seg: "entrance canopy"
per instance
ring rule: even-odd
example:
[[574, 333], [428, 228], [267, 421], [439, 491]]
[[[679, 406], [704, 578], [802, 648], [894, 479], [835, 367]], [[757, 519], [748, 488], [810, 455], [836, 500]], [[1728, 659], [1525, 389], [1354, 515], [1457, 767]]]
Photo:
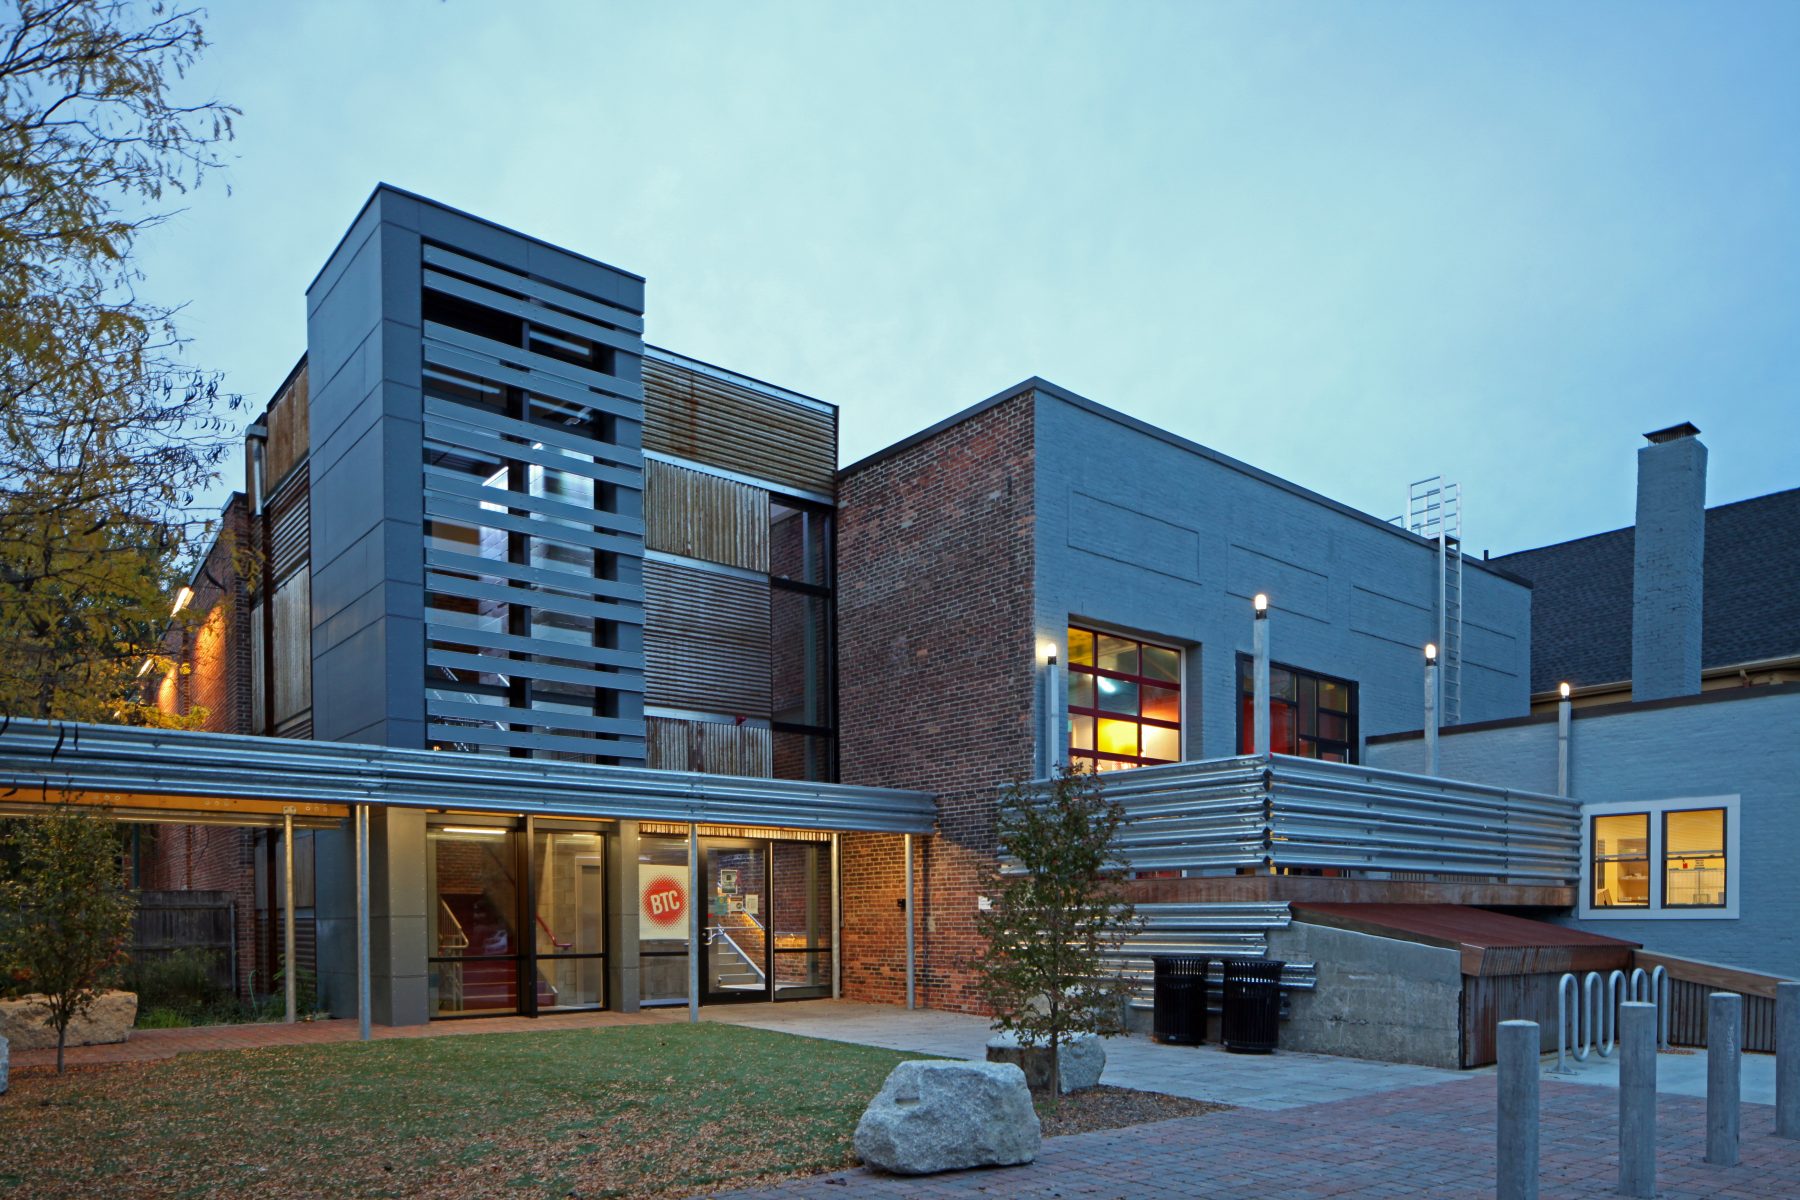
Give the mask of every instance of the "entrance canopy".
[[290, 809], [298, 827], [336, 825], [358, 804], [689, 823], [696, 822], [842, 832], [931, 833], [935, 803], [928, 793], [787, 780], [736, 777], [490, 755], [133, 727], [0, 719], [0, 814], [16, 814], [60, 800], [108, 805], [122, 819], [279, 825]]

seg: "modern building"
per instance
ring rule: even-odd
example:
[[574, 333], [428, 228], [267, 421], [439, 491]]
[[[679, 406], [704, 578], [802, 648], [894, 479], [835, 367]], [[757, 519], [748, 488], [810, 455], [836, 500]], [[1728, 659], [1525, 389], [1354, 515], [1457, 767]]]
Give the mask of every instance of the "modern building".
[[[189, 881], [239, 895], [242, 983], [265, 989], [290, 935], [314, 960], [326, 1005], [389, 1024], [488, 1014], [827, 995], [978, 1011], [973, 964], [1001, 791], [1070, 763], [1092, 767], [1128, 811], [1129, 890], [1148, 920], [1116, 966], [1142, 982], [1155, 952], [1283, 959], [1291, 1045], [1470, 1066], [1489, 1058], [1494, 1014], [1549, 1017], [1562, 970], [1621, 968], [1654, 951], [1791, 975], [1798, 971], [1785, 878], [1800, 750], [1799, 491], [1706, 511], [1703, 449], [1688, 426], [1658, 433], [1642, 454], [1636, 528], [1488, 561], [1463, 558], [1455, 489], [1416, 485], [1408, 519], [1383, 521], [1034, 377], [840, 471], [834, 406], [646, 343], [643, 278], [385, 186], [377, 189], [308, 291], [307, 350], [250, 431], [246, 486], [190, 593], [195, 622], [176, 646], [192, 670], [150, 684], [172, 712], [207, 707], [209, 733], [55, 728], [21, 721], [0, 732], [0, 813], [66, 794], [106, 799], [125, 818], [165, 824], [140, 859], [145, 878]], [[1583, 701], [1559, 759], [1558, 682]]]

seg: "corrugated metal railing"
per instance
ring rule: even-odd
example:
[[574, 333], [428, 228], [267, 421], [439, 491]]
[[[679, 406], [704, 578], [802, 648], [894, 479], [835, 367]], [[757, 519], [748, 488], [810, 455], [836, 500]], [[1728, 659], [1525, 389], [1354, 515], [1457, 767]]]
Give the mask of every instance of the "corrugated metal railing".
[[1120, 845], [1135, 870], [1192, 870], [1215, 874], [1238, 868], [1340, 868], [1367, 875], [1397, 871], [1481, 877], [1519, 883], [1572, 883], [1579, 876], [1580, 807], [1571, 799], [1360, 766], [1275, 755], [1265, 759], [1253, 756], [1144, 768], [1105, 777], [1105, 792], [1125, 805], [1129, 820]]
[[[1279, 900], [1236, 903], [1140, 903], [1136, 908], [1145, 925], [1111, 959], [1118, 973], [1131, 982], [1134, 1005], [1147, 1008], [1151, 1000], [1154, 954], [1176, 954], [1223, 959], [1230, 958], [1260, 959], [1267, 955], [1266, 931], [1284, 928], [1290, 923], [1288, 904]], [[1313, 963], [1289, 963], [1283, 969], [1282, 983], [1285, 988], [1311, 990], [1316, 974]], [[1216, 979], [1220, 971], [1216, 966], [1210, 974]]]
[[851, 831], [930, 834], [935, 821], [935, 801], [929, 793], [788, 780], [735, 777], [571, 762], [210, 733], [0, 718], [0, 808], [32, 801], [48, 790], [133, 793], [213, 799], [241, 798], [422, 807]]

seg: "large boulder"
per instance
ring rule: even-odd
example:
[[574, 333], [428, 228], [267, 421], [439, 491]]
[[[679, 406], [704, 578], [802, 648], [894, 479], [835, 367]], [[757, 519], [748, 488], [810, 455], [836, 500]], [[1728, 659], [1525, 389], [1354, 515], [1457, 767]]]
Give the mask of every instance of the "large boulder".
[[[115, 1043], [126, 1041], [134, 1023], [137, 1011], [136, 993], [108, 990], [97, 995], [87, 1014], [75, 1018], [69, 1025], [66, 1044], [72, 1046]], [[56, 1048], [56, 1030], [47, 1021], [41, 996], [33, 994], [13, 1000], [0, 1001], [0, 1036], [10, 1040], [14, 1048], [22, 1050]]]
[[894, 1174], [916, 1175], [984, 1166], [1015, 1165], [1033, 1161], [1041, 1145], [1041, 1130], [1022, 1071], [1016, 1065], [949, 1061], [912, 1061], [898, 1065], [866, 1109], [855, 1132], [855, 1147], [866, 1164]]
[[[1059, 1045], [1060, 1091], [1065, 1094], [1091, 1088], [1098, 1085], [1107, 1059], [1101, 1038], [1091, 1034], [1074, 1034]], [[1025, 1045], [1014, 1031], [1000, 1031], [986, 1043], [986, 1060], [993, 1063], [1011, 1063], [1021, 1068], [1031, 1089], [1041, 1089], [1049, 1087], [1051, 1072], [1050, 1053], [1047, 1045]]]

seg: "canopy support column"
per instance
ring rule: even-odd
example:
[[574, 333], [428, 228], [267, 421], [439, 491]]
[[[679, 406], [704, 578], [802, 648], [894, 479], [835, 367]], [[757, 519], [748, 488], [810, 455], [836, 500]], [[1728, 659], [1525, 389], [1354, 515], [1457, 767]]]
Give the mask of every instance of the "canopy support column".
[[356, 874], [357, 878], [356, 935], [359, 1039], [367, 1042], [371, 1037], [370, 888], [369, 805], [359, 803], [354, 809]]
[[284, 950], [282, 970], [284, 979], [285, 1005], [285, 1022], [293, 1025], [297, 1019], [297, 986], [295, 956], [296, 952], [293, 807], [289, 806], [284, 813], [283, 836], [284, 854], [283, 927]]
[[695, 1023], [699, 1022], [700, 984], [700, 965], [703, 948], [701, 944], [701, 868], [698, 845], [697, 824], [690, 822], [688, 829], [689, 886], [689, 967], [688, 971], [689, 1021]]
[[915, 971], [915, 924], [914, 909], [915, 905], [914, 870], [914, 834], [904, 834], [905, 911], [906, 1008], [912, 1011], [916, 1006]]

